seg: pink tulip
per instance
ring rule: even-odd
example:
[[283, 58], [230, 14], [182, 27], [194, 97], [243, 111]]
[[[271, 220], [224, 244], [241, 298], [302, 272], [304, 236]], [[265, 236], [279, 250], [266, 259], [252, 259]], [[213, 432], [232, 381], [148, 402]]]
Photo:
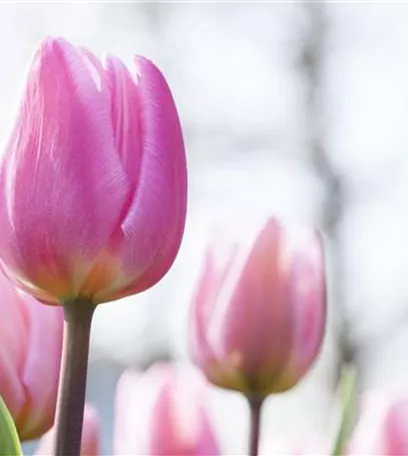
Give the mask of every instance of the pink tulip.
[[142, 291], [152, 286], [163, 277], [172, 264], [178, 251], [184, 229], [186, 210], [186, 167], [182, 132], [172, 95], [163, 76], [153, 63], [142, 57], [135, 57], [132, 74], [119, 59], [109, 56], [102, 62], [88, 50], [75, 47], [61, 38], [47, 38], [41, 44], [30, 67], [27, 84], [15, 125], [1, 162], [0, 173], [0, 256], [7, 274], [22, 288], [44, 302], [53, 304], [81, 296], [97, 303], [111, 300]]
[[294, 386], [310, 367], [317, 356], [322, 342], [325, 324], [325, 286], [322, 245], [316, 234], [285, 230], [276, 220], [270, 219], [255, 238], [249, 247], [242, 244], [233, 244], [229, 254], [217, 259], [217, 251], [209, 249], [192, 307], [190, 326], [191, 330], [191, 351], [194, 361], [203, 371], [209, 380], [216, 385], [250, 394], [266, 395], [287, 390]]
[[354, 430], [347, 452], [348, 456], [357, 455], [369, 456], [367, 455], [399, 456], [408, 455], [408, 397], [391, 399], [381, 394], [371, 393], [365, 397], [363, 404], [362, 413]]
[[203, 378], [194, 370], [187, 368], [177, 368], [173, 366], [160, 364], [152, 367], [144, 374], [129, 371], [125, 372], [119, 381], [116, 397], [115, 442], [115, 454], [122, 455], [167, 456], [196, 456], [200, 455], [215, 456], [220, 454], [211, 424], [205, 410], [206, 400], [206, 385]]
[[[81, 447], [81, 456], [95, 456], [99, 455], [99, 441], [100, 435], [98, 414], [95, 408], [89, 404], [85, 404], [84, 415], [83, 429]], [[41, 438], [40, 442], [35, 454], [37, 456], [47, 456], [53, 454], [54, 448], [53, 448], [55, 436], [55, 429], [53, 428]]]
[[28, 295], [15, 288], [0, 271], [0, 315], [0, 394], [3, 398], [15, 422], [21, 440], [27, 440], [38, 437], [48, 430], [53, 425], [56, 404], [62, 343], [63, 316], [60, 308], [53, 308], [41, 305]]

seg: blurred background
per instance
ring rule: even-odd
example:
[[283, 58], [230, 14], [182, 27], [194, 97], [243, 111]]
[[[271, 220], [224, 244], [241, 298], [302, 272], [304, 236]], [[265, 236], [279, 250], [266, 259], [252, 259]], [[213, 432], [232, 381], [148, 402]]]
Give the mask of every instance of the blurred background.
[[[186, 314], [209, 236], [218, 225], [242, 226], [256, 217], [276, 214], [288, 219], [318, 226], [325, 232], [328, 248], [330, 308], [326, 342], [316, 367], [294, 391], [268, 401], [262, 436], [272, 442], [304, 435], [332, 433], [336, 406], [335, 396], [341, 366], [346, 363], [356, 366], [360, 390], [380, 388], [401, 392], [408, 384], [408, 364], [405, 356], [408, 345], [408, 98], [408, 3], [366, 3], [296, 2], [260, 4], [248, 3], [34, 3], [0, 5], [0, 141], [6, 140], [24, 80], [26, 67], [39, 40], [46, 35], [61, 35], [98, 53], [114, 53], [131, 66], [132, 54], [148, 55], [164, 72], [175, 97], [184, 130], [189, 166], [189, 206], [185, 238], [176, 263], [164, 280], [150, 292], [99, 308], [94, 322], [88, 396], [102, 414], [102, 453], [111, 454], [113, 398], [116, 380], [127, 365], [143, 369], [157, 360], [173, 359], [188, 362], [186, 346]], [[247, 418], [244, 400], [239, 396], [214, 389], [210, 408], [217, 423], [225, 454], [245, 454]]]

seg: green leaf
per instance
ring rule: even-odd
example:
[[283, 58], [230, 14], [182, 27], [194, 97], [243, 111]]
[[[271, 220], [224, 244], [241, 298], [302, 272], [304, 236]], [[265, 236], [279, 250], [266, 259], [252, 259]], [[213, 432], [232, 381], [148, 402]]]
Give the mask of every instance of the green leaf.
[[17, 431], [12, 418], [3, 400], [0, 395], [0, 456], [22, 456], [22, 452]]
[[352, 430], [355, 408], [356, 386], [356, 374], [355, 369], [344, 367], [343, 370], [340, 383], [340, 394], [343, 407], [343, 411], [339, 428], [333, 450], [332, 449], [331, 456], [340, 456], [344, 454], [345, 446]]

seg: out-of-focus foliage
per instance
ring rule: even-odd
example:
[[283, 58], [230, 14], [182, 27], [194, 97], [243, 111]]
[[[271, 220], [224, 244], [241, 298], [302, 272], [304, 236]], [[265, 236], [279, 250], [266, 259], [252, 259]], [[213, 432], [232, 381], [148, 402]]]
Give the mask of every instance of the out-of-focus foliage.
[[16, 428], [14, 424], [10, 414], [3, 400], [0, 395], [0, 456], [18, 456], [22, 455], [20, 444]]

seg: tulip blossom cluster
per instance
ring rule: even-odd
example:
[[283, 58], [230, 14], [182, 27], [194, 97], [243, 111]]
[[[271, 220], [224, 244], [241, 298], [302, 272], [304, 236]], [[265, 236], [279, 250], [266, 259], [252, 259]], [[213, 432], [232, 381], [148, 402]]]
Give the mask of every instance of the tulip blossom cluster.
[[[211, 422], [207, 405], [208, 388], [203, 378], [193, 368], [162, 364], [157, 364], [143, 373], [130, 370], [123, 373], [117, 385], [115, 405], [114, 451], [114, 455], [166, 456], [170, 455], [191, 456], [217, 456], [221, 454], [214, 427]], [[99, 452], [99, 425], [96, 410], [88, 403], [85, 409], [81, 456], [97, 456]], [[45, 456], [51, 453], [56, 430], [52, 429], [42, 438], [36, 452], [37, 456]]]
[[[11, 135], [0, 160], [0, 264], [7, 277], [18, 287], [45, 304], [62, 305], [65, 321], [55, 453], [59, 455], [76, 454], [80, 451], [91, 324], [94, 311], [98, 304], [141, 292], [155, 285], [168, 271], [175, 259], [181, 243], [186, 218], [187, 180], [185, 153], [181, 126], [171, 92], [161, 71], [148, 59], [136, 55], [131, 71], [117, 57], [109, 56], [101, 60], [86, 48], [78, 47], [61, 38], [46, 38], [40, 45], [29, 68], [26, 85]], [[18, 391], [18, 379], [6, 377], [4, 382], [6, 391], [17, 389], [7, 400], [18, 427], [22, 427], [30, 407], [38, 408], [44, 404], [31, 403], [31, 389]], [[35, 370], [39, 352], [34, 351], [33, 360], [23, 342], [17, 351], [16, 369], [23, 382], [43, 382], [48, 377], [31, 379], [31, 370]], [[36, 385], [44, 396], [58, 387], [58, 374], [50, 386]], [[38, 431], [29, 420], [22, 437], [34, 436]], [[3, 349], [14, 359], [12, 343]], [[61, 347], [55, 343], [48, 354], [53, 356]], [[33, 319], [33, 339], [39, 336]], [[47, 321], [44, 315], [43, 338], [47, 332]], [[46, 412], [53, 418], [54, 410], [46, 407]], [[14, 373], [12, 366], [7, 366], [7, 375]], [[21, 335], [15, 320], [16, 338]], [[17, 305], [8, 299], [7, 306]]]
[[[212, 422], [208, 401], [210, 390], [198, 373], [192, 369], [173, 365], [155, 365], [143, 373], [132, 371], [124, 372], [117, 385], [115, 407], [114, 455], [163, 456], [167, 455], [192, 456], [219, 456], [223, 454], [217, 436], [217, 430]], [[343, 456], [408, 456], [408, 397], [388, 397], [379, 392], [373, 392], [364, 398], [354, 431], [344, 449]], [[325, 435], [320, 436], [307, 436], [297, 442], [273, 439], [265, 435], [261, 455], [331, 455], [330, 443]], [[99, 454], [100, 433], [97, 413], [91, 405], [87, 404], [85, 411], [81, 456], [95, 456]], [[52, 453], [53, 429], [41, 439], [35, 456], [45, 456]]]
[[[0, 163], [0, 259], [3, 314], [9, 317], [0, 321], [0, 392], [14, 420], [21, 440], [38, 437], [55, 425], [42, 439], [37, 453], [64, 456], [95, 455], [99, 453], [99, 428], [97, 411], [85, 403], [88, 351], [93, 313], [99, 304], [143, 291], [155, 285], [173, 265], [182, 240], [186, 216], [187, 186], [186, 160], [181, 126], [172, 94], [161, 71], [147, 58], [135, 57], [133, 69], [128, 69], [117, 57], [109, 56], [101, 60], [86, 48], [78, 47], [58, 37], [43, 40], [32, 62], [15, 124]], [[146, 372], [126, 371], [117, 386], [114, 449], [116, 454], [167, 455], [218, 455], [222, 453], [210, 417], [206, 396], [211, 384], [243, 393], [251, 408], [250, 456], [258, 455], [262, 404], [268, 396], [290, 390], [310, 371], [320, 352], [326, 324], [326, 287], [322, 238], [314, 230], [290, 229], [272, 216], [257, 231], [249, 243], [224, 239], [230, 253], [223, 257], [214, 246], [209, 247], [191, 304], [188, 345], [197, 370], [157, 364]]]

